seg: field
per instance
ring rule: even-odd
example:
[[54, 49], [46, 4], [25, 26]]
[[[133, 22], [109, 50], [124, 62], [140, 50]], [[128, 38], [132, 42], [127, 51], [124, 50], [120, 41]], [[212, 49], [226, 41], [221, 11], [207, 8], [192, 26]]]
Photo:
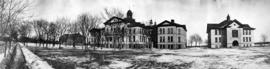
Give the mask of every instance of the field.
[[[163, 50], [155, 49], [149, 50], [151, 49], [128, 49], [122, 50], [108, 49], [88, 50], [86, 51], [82, 49], [78, 49], [66, 48], [62, 49], [50, 48], [45, 48], [33, 46], [27, 47], [36, 54], [45, 60], [55, 68], [60, 69], [75, 69], [98, 68], [107, 69], [111, 68], [118, 69], [131, 68], [148, 69], [153, 68], [158, 69], [156, 68], [163, 69], [191, 69], [270, 69], [270, 47], [260, 47], [238, 48], [223, 48], [219, 49], [197, 48], [192, 48], [172, 50], [164, 49]], [[36, 44], [31, 44], [34, 45]]]

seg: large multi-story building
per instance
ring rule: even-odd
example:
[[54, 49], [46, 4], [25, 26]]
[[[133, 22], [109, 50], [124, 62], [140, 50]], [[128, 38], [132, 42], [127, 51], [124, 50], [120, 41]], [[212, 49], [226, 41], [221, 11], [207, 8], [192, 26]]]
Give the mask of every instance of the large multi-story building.
[[158, 34], [157, 37], [158, 41], [157, 43], [158, 47], [156, 48], [163, 49], [176, 49], [185, 48], [187, 44], [186, 34], [187, 30], [185, 25], [181, 25], [174, 22], [174, 20], [168, 21], [166, 20], [157, 25]]
[[[101, 43], [108, 48], [149, 48], [153, 47], [153, 42], [149, 39], [152, 37], [150, 37], [152, 29], [139, 22], [136, 22], [133, 18], [132, 16], [133, 14], [131, 10], [128, 10], [126, 18], [113, 17], [108, 20], [104, 23], [105, 25], [105, 26], [102, 31], [101, 29], [102, 32], [103, 33], [98, 35], [102, 37], [103, 38], [95, 38], [98, 39], [102, 39], [106, 41]], [[92, 32], [95, 30], [97, 30], [98, 29], [93, 29]]]
[[253, 39], [254, 41], [254, 30], [256, 29], [251, 27], [247, 24], [243, 24], [237, 20], [236, 19], [232, 20], [231, 20], [229, 15], [228, 15], [226, 20], [225, 20], [218, 24], [207, 24], [208, 43], [208, 46], [211, 48], [231, 47], [238, 46], [242, 47], [246, 47], [253, 46], [254, 44]]
[[[97, 44], [95, 43], [101, 44], [105, 47], [110, 48], [146, 48], [173, 49], [185, 48], [186, 44], [186, 26], [175, 23], [173, 19], [171, 22], [167, 21], [168, 20], [164, 21], [158, 25], [157, 26], [155, 21], [153, 25], [153, 23], [151, 19], [148, 26], [142, 23], [138, 22], [132, 17], [133, 13], [129, 10], [128, 10], [126, 18], [123, 18], [113, 17], [108, 20], [104, 23], [106, 27], [98, 29], [93, 29], [89, 32], [94, 33], [99, 33], [97, 34], [93, 34], [95, 40], [93, 40], [95, 44]], [[163, 33], [160, 32], [158, 33], [159, 30], [163, 30]]]

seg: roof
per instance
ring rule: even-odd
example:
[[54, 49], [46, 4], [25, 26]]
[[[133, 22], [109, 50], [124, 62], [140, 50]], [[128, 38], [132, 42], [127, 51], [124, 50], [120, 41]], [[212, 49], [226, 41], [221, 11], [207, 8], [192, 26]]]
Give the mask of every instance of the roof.
[[[113, 17], [111, 18], [104, 23], [106, 25], [114, 23], [120, 23], [124, 22], [124, 19], [117, 17]], [[113, 20], [118, 20], [114, 22], [110, 22]]]
[[[117, 17], [113, 17], [111, 18], [104, 23], [106, 25], [118, 23], [125, 23], [125, 24], [129, 23], [128, 26], [129, 27], [143, 27], [144, 29], [145, 25], [139, 22], [137, 22], [133, 19], [129, 18], [124, 18], [124, 19]], [[112, 21], [115, 20], [117, 21]]]
[[229, 27], [229, 25], [233, 23], [236, 23], [241, 26], [238, 27], [240, 28], [253, 30], [256, 29], [251, 27], [247, 24], [243, 24], [237, 20], [235, 19], [233, 20], [225, 20], [218, 24], [207, 24], [207, 33], [209, 33], [210, 29], [223, 29]]
[[100, 32], [101, 30], [105, 30], [105, 28], [94, 28], [88, 31], [91, 32]]
[[[171, 22], [167, 20], [164, 21], [157, 25], [157, 27], [171, 26], [181, 27], [186, 31], [187, 31], [186, 26], [187, 25], [182, 25], [174, 22], [174, 20], [171, 21]], [[169, 24], [164, 24], [167, 23]]]

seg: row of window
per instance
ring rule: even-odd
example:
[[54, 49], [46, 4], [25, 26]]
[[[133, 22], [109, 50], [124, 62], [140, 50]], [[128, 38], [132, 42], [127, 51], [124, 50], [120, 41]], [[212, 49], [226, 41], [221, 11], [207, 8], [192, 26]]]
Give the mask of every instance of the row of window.
[[173, 34], [173, 28], [168, 28], [167, 31], [168, 29], [168, 34]]
[[[238, 30], [232, 30], [232, 37], [238, 37]], [[243, 35], [251, 35], [251, 30], [243, 30]], [[218, 29], [215, 30], [215, 35], [221, 35], [222, 31]]]
[[[134, 36], [130, 36], [128, 38], [130, 43], [131, 42], [135, 42], [136, 41], [136, 37]], [[143, 36], [139, 36], [139, 41], [142, 42], [147, 42], [147, 38], [146, 38]], [[106, 40], [109, 41], [113, 41], [113, 37], [107, 37]], [[123, 40], [125, 39], [121, 38], [118, 40], [125, 41]], [[116, 39], [116, 38], [115, 37], [115, 39]]]
[[165, 42], [165, 36], [160, 36], [160, 40], [159, 38], [160, 42]]
[[[145, 33], [145, 30], [138, 28], [140, 29], [130, 29], [126, 30], [127, 32], [127, 33], [131, 34], [134, 33], [132, 34], [137, 33], [141, 33], [139, 34]], [[124, 29], [116, 28], [110, 28], [112, 29], [107, 28], [106, 31], [111, 32], [120, 32], [124, 31]]]
[[243, 42], [251, 42], [251, 37], [243, 37]]
[[215, 41], [216, 43], [221, 42], [221, 37], [215, 37]]
[[[167, 38], [169, 43], [170, 42], [174, 42], [173, 39], [174, 39], [173, 36], [169, 36]], [[160, 36], [160, 40], [159, 38], [160, 42], [165, 42], [165, 36]], [[181, 42], [181, 37], [178, 37], [178, 42]]]
[[252, 44], [243, 44], [243, 47], [248, 47], [252, 46]]
[[[174, 33], [174, 32], [173, 28], [167, 28], [167, 34], [175, 34]], [[161, 34], [166, 34], [165, 32], [165, 28], [159, 28], [159, 29], [158, 33]], [[181, 29], [178, 29], [178, 34], [181, 34]]]
[[161, 46], [160, 44], [158, 48], [163, 49], [177, 49], [181, 48], [181, 45], [171, 45], [173, 44], [166, 45], [168, 44], [165, 45], [161, 44]]
[[223, 30], [217, 29], [215, 29], [215, 35], [221, 35], [222, 31]]
[[251, 30], [243, 30], [243, 35], [251, 35]]
[[173, 36], [168, 36], [168, 42], [173, 42]]

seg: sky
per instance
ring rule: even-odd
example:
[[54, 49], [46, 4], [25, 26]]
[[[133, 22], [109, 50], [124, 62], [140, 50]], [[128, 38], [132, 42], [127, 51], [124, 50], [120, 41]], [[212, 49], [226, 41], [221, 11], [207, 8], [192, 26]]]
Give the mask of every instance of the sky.
[[264, 34], [270, 36], [270, 30], [268, 30], [270, 26], [270, 0], [34, 0], [33, 4], [34, 9], [30, 13], [35, 17], [32, 19], [44, 19], [50, 21], [54, 21], [59, 18], [65, 17], [70, 19], [75, 20], [79, 14], [84, 13], [89, 13], [94, 15], [98, 15], [104, 12], [104, 8], [116, 8], [126, 13], [130, 9], [133, 13], [133, 17], [139, 22], [147, 22], [152, 19], [154, 21], [160, 23], [165, 20], [169, 20], [174, 19], [176, 23], [183, 24], [187, 26], [187, 33], [188, 37], [193, 34], [199, 34], [205, 41], [207, 38], [206, 27], [208, 23], [219, 23], [225, 19], [228, 14], [231, 16], [231, 19], [236, 19], [244, 24], [248, 24], [252, 27], [256, 28], [255, 32], [255, 41], [261, 41], [261, 35]]

